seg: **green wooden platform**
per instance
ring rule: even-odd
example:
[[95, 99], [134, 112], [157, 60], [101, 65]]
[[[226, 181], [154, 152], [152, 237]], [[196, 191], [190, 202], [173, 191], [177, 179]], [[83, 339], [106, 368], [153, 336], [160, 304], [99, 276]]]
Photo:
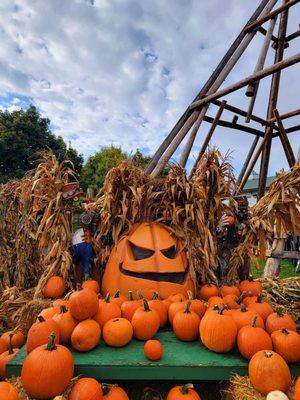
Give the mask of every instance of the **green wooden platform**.
[[[248, 362], [237, 353], [218, 354], [208, 350], [198, 341], [188, 343], [179, 341], [170, 330], [157, 333], [156, 338], [160, 340], [164, 347], [164, 354], [161, 360], [156, 362], [151, 362], [146, 359], [143, 352], [143, 348], [144, 342], [133, 340], [130, 344], [123, 348], [119, 349], [108, 347], [102, 340], [97, 348], [87, 353], [80, 353], [72, 349], [75, 362], [75, 374], [87, 376], [102, 380], [111, 380], [115, 381], [122, 380], [228, 380], [233, 374], [248, 375]], [[22, 364], [25, 354], [25, 347], [19, 353], [8, 365], [7, 374], [9, 377], [13, 376], [19, 376]], [[300, 375], [300, 364], [295, 364], [290, 366], [294, 376]]]

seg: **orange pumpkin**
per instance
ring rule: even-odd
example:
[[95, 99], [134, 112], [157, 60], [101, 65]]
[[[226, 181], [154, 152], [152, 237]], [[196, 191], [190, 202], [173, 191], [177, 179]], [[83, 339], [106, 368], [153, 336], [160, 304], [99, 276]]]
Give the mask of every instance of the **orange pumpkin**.
[[189, 274], [188, 263], [185, 250], [183, 248], [181, 241], [176, 239], [172, 233], [165, 225], [158, 223], [147, 223], [135, 224], [132, 229], [122, 237], [116, 247], [113, 249], [106, 267], [102, 282], [102, 293], [114, 293], [118, 288], [124, 296], [130, 290], [136, 291], [141, 290], [144, 298], [151, 299], [153, 292], [159, 292], [164, 299], [175, 293], [181, 293], [185, 294], [187, 290], [193, 290], [194, 285]]
[[[1, 336], [1, 338], [6, 344], [6, 348], [4, 351], [8, 349], [10, 340], [13, 348], [20, 348], [24, 345], [25, 339], [24, 334], [20, 331], [16, 331], [15, 333], [12, 331], [8, 331]], [[0, 355], [1, 353], [1, 341], [0, 343]], [[10, 339], [10, 335], [12, 335], [11, 337]]]
[[208, 301], [211, 297], [220, 295], [219, 294], [219, 289], [216, 285], [212, 284], [205, 284], [201, 286], [199, 290], [199, 296], [206, 301]]
[[202, 318], [206, 311], [207, 307], [204, 303], [204, 302], [198, 299], [195, 299], [191, 291], [188, 291], [188, 301], [192, 302], [191, 303], [191, 305], [190, 310], [194, 312], [201, 318]]
[[210, 307], [214, 307], [216, 305], [223, 305], [224, 303], [223, 298], [222, 298], [218, 296], [213, 296], [208, 299], [208, 303]]
[[82, 287], [83, 289], [88, 288], [92, 290], [97, 294], [98, 294], [100, 289], [99, 284], [96, 280], [88, 279], [89, 280], [85, 280], [82, 284]]
[[65, 306], [68, 310], [69, 306], [69, 301], [65, 299], [57, 299], [53, 301], [52, 305], [55, 307], [58, 307]]
[[83, 352], [91, 350], [97, 346], [100, 340], [101, 336], [101, 329], [98, 323], [92, 319], [88, 319], [78, 323], [78, 324], [73, 331], [71, 337], [71, 343], [74, 348], [79, 351]]
[[167, 299], [163, 299], [162, 301], [165, 306], [167, 310], [168, 311], [171, 304], [170, 300]]
[[215, 352], [220, 353], [224, 353], [229, 351], [235, 346], [237, 334], [237, 327], [231, 315], [224, 314], [224, 308], [220, 308], [219, 310], [213, 310], [205, 314], [200, 323], [200, 337], [203, 344], [209, 349]]
[[150, 309], [156, 310], [159, 315], [160, 319], [160, 328], [164, 327], [166, 325], [168, 317], [168, 311], [164, 303], [160, 300], [157, 292], [156, 291], [153, 295], [152, 300], [151, 300], [148, 302]]
[[178, 311], [182, 311], [185, 307], [186, 306], [186, 302], [184, 301], [181, 301], [172, 303], [171, 304], [168, 310], [168, 318], [171, 325], [173, 324], [173, 320], [175, 316]]
[[11, 334], [8, 348], [8, 350], [4, 352], [0, 355], [0, 378], [5, 378], [6, 376], [6, 366], [9, 361], [14, 358], [19, 351], [20, 350], [16, 348], [12, 348], [12, 345], [11, 340], [12, 336]]
[[121, 309], [121, 306], [126, 300], [127, 302], [127, 298], [124, 296], [122, 296], [120, 290], [117, 290], [113, 298], [111, 298], [111, 302], [116, 303]]
[[263, 350], [256, 353], [251, 359], [249, 365], [249, 374], [250, 380], [254, 388], [266, 396], [270, 391], [278, 390], [283, 392], [287, 392], [291, 384], [291, 374], [288, 366], [283, 358], [278, 354], [272, 351], [267, 351]]
[[5, 340], [1, 337], [0, 338], [0, 355], [7, 350], [7, 344]]
[[88, 289], [83, 289], [72, 293], [69, 300], [69, 309], [72, 316], [76, 319], [80, 321], [90, 318], [97, 314], [99, 306], [99, 302], [98, 298], [96, 294], [93, 290], [86, 288]]
[[284, 328], [283, 329], [273, 332], [271, 335], [275, 351], [280, 355], [288, 362], [300, 362], [300, 336], [297, 332], [288, 330]]
[[59, 333], [60, 343], [69, 343], [72, 333], [75, 328], [77, 324], [77, 322], [72, 316], [70, 312], [63, 306], [61, 306], [61, 312], [58, 314], [54, 315], [53, 319], [57, 324], [59, 329]]
[[58, 344], [59, 342], [59, 328], [56, 322], [51, 319], [46, 320], [40, 316], [38, 318], [38, 322], [34, 323], [29, 330], [27, 336], [26, 347], [27, 353], [29, 353], [36, 348], [44, 344], [47, 344], [49, 337], [52, 332], [55, 334], [55, 343]]
[[121, 313], [122, 317], [127, 319], [127, 320], [131, 321], [134, 314], [137, 309], [141, 306], [140, 301], [141, 300], [136, 300], [134, 299], [132, 291], [129, 291], [129, 300], [122, 303], [121, 308]]
[[32, 351], [25, 359], [21, 371], [21, 379], [23, 387], [30, 397], [41, 399], [47, 399], [52, 398], [64, 392], [72, 379], [74, 371], [74, 364], [73, 357], [69, 349], [61, 345], [55, 345], [55, 335], [51, 334], [48, 341], [48, 344], [40, 346]]
[[173, 321], [173, 330], [177, 338], [183, 341], [193, 341], [197, 338], [199, 334], [199, 330], [200, 318], [196, 313], [190, 310], [191, 306], [190, 300], [185, 306], [184, 310], [178, 311], [175, 315]]
[[225, 297], [226, 295], [233, 294], [237, 296], [238, 297], [242, 294], [237, 286], [226, 284], [228, 285], [222, 285], [220, 289], [220, 293], [222, 297]]
[[81, 378], [73, 386], [69, 396], [69, 400], [102, 400], [103, 396], [102, 388], [100, 384], [95, 379], [91, 378]]
[[185, 295], [181, 293], [176, 293], [178, 294], [174, 294], [168, 297], [168, 300], [171, 302], [169, 303], [178, 302], [182, 302], [186, 300], [186, 296]]
[[60, 307], [56, 306], [52, 307], [49, 307], [41, 311], [42, 312], [38, 315], [41, 316], [46, 320], [49, 319], [52, 319], [54, 315], [60, 313]]
[[273, 332], [284, 328], [289, 330], [296, 331], [297, 331], [296, 325], [294, 321], [290, 315], [279, 312], [270, 314], [267, 319], [266, 322], [266, 331], [270, 334]]
[[0, 382], [0, 400], [19, 400], [19, 396], [17, 391], [15, 387], [11, 384], [7, 382]]
[[127, 319], [123, 318], [114, 318], [109, 321], [104, 325], [103, 332], [103, 338], [105, 343], [113, 347], [122, 347], [128, 344], [132, 340], [133, 334], [133, 329], [131, 323]]
[[152, 338], [156, 334], [159, 329], [160, 323], [160, 319], [158, 314], [156, 310], [151, 310], [146, 299], [144, 299], [144, 306], [137, 309], [134, 314], [132, 320], [132, 324], [135, 337], [140, 340], [147, 340]]
[[110, 297], [109, 295], [110, 294], [106, 295], [104, 299], [100, 299], [99, 302], [98, 312], [94, 315], [93, 319], [99, 324], [102, 329], [106, 322], [112, 319], [121, 317], [121, 310], [119, 306], [116, 303], [110, 302]]
[[273, 350], [272, 340], [268, 333], [263, 329], [256, 326], [257, 315], [253, 318], [252, 325], [247, 325], [241, 328], [238, 333], [237, 340], [237, 345], [240, 352], [244, 358], [250, 360], [254, 354], [261, 350]]
[[300, 376], [298, 376], [298, 377], [295, 384], [294, 396], [294, 400], [300, 400]]
[[240, 308], [241, 309], [234, 310], [231, 314], [233, 319], [236, 324], [238, 331], [244, 326], [251, 325], [251, 323], [253, 319], [253, 317], [257, 316], [256, 323], [257, 327], [264, 328], [264, 323], [261, 317], [257, 313], [247, 309], [245, 305], [243, 303]]
[[149, 341], [148, 339], [144, 345], [144, 353], [147, 358], [151, 361], [155, 361], [160, 360], [163, 354], [163, 347], [161, 343], [157, 340], [150, 339]]
[[48, 279], [48, 280], [45, 285], [43, 295], [44, 293], [44, 297], [49, 298], [57, 299], [63, 296], [64, 293], [66, 288], [65, 282], [63, 278], [59, 276], [53, 276]]
[[103, 400], [129, 400], [129, 398], [126, 392], [120, 387], [116, 385], [114, 385], [102, 384], [103, 394], [104, 392]]
[[223, 297], [223, 303], [228, 306], [229, 309], [238, 309], [240, 307], [239, 300], [238, 296], [234, 295], [235, 294], [230, 294]]
[[248, 307], [251, 304], [257, 301], [258, 297], [259, 296], [246, 296], [248, 297], [244, 297], [243, 302], [242, 300], [243, 304], [244, 304]]
[[257, 280], [255, 281], [252, 276], [249, 276], [249, 278], [240, 282], [239, 287], [240, 292], [245, 294], [245, 296], [257, 296], [263, 291], [263, 287], [261, 283], [258, 281]]
[[267, 317], [271, 314], [273, 313], [273, 309], [270, 305], [270, 304], [264, 301], [262, 295], [260, 294], [255, 302], [252, 302], [248, 307], [248, 309], [259, 314], [262, 317], [263, 321], [266, 321]]
[[168, 392], [166, 400], [201, 400], [200, 397], [194, 389], [193, 385], [191, 384], [186, 384], [182, 386], [176, 386], [174, 387]]

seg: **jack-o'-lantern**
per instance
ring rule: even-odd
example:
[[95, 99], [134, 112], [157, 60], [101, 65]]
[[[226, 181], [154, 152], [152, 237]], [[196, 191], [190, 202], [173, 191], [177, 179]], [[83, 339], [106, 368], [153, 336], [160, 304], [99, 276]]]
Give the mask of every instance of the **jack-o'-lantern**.
[[194, 291], [194, 285], [190, 276], [189, 271], [187, 257], [180, 240], [176, 239], [169, 229], [166, 226], [159, 223], [141, 223], [133, 226], [132, 230], [121, 238], [119, 242], [112, 251], [103, 277], [102, 286], [102, 294], [110, 293], [113, 294], [116, 290], [120, 290], [122, 294], [127, 296], [130, 290], [135, 293], [139, 290], [145, 298], [150, 299], [154, 292], [158, 292], [164, 299], [173, 294], [179, 293], [186, 294], [188, 290]]

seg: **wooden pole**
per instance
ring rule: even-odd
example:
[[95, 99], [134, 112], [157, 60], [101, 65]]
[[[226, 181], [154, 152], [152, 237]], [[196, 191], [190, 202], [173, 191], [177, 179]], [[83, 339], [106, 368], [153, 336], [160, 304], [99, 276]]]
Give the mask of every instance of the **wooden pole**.
[[289, 165], [290, 169], [294, 165], [296, 161], [290, 142], [287, 135], [281, 119], [277, 109], [274, 109], [273, 112], [275, 116], [279, 130], [280, 135], [279, 136], [283, 146]]
[[[256, 137], [253, 142], [247, 156], [236, 182], [235, 189], [236, 190], [239, 186], [243, 178], [249, 164], [254, 152], [259, 140], [259, 136], [256, 136]], [[250, 174], [252, 172], [251, 170]]]
[[300, 0], [292, 0], [285, 2], [285, 4], [284, 4], [266, 15], [263, 16], [257, 19], [257, 20], [250, 24], [245, 28], [246, 32], [249, 32], [261, 25], [265, 22], [283, 12], [284, 11], [288, 10], [291, 7], [295, 5], [300, 2]]
[[[300, 115], [300, 109], [296, 109], [296, 110], [280, 115], [280, 119], [282, 120], [293, 117], [299, 115]], [[272, 122], [276, 121], [276, 117], [272, 117], [272, 118], [268, 120], [268, 122]]]
[[[268, 34], [267, 33], [267, 30], [264, 28], [260, 26], [258, 29], [258, 31], [264, 35]], [[271, 39], [277, 46], [278, 40], [278, 38], [273, 35], [272, 35]]]
[[[266, 184], [269, 163], [271, 148], [272, 141], [272, 137], [269, 136], [262, 153], [259, 180], [258, 197], [259, 199], [264, 195]], [[288, 19], [288, 7], [282, 13], [280, 17], [280, 22], [278, 34], [278, 46], [276, 50], [274, 63], [275, 65], [282, 62], [285, 45], [286, 32]], [[276, 108], [277, 104], [281, 72], [278, 70], [272, 77], [270, 93], [267, 114], [267, 119], [271, 119], [273, 110]], [[287, 4], [287, 0], [283, 0], [283, 6]]]
[[[270, 3], [270, 0], [262, 0], [260, 4], [255, 11], [249, 20], [243, 28], [222, 59], [200, 91], [197, 95], [194, 101], [199, 99], [208, 91], [232, 56], [246, 35], [245, 28], [247, 26], [254, 21], [260, 16], [266, 5]], [[184, 125], [191, 114], [191, 112], [188, 107], [184, 113], [175, 125], [169, 134], [165, 139], [154, 155], [152, 159], [144, 172], [148, 173], [148, 174], [152, 172], [158, 161], [164, 152], [170, 144], [176, 135]], [[194, 115], [194, 123], [198, 116]]]
[[205, 152], [211, 138], [217, 126], [224, 109], [227, 101], [223, 101], [220, 106], [214, 119], [212, 124], [199, 152], [198, 156], [194, 164], [190, 173], [189, 178], [190, 179], [194, 172], [202, 156]]
[[286, 40], [286, 43], [290, 42], [290, 41], [295, 39], [296, 38], [300, 36], [300, 28], [299, 30], [288, 36], [287, 35], [285, 42]]
[[[271, 38], [274, 30], [276, 21], [276, 17], [272, 19], [271, 18], [268, 29], [257, 63], [255, 67], [254, 72], [255, 73], [263, 69], [268, 51], [271, 42]], [[246, 117], [245, 122], [249, 123], [250, 121], [250, 115], [252, 114], [256, 99], [258, 89], [259, 85], [259, 81], [255, 81], [257, 82], [250, 84], [246, 90], [246, 95], [250, 97], [252, 97], [251, 98], [247, 112], [247, 116]]]
[[[234, 124], [230, 121], [223, 120], [219, 119], [218, 126], [220, 126], [233, 129], [234, 130], [240, 131], [252, 134], [253, 135], [261, 137], [264, 137], [264, 132], [261, 131], [250, 126], [247, 126], [239, 124], [238, 123]], [[213, 123], [214, 120], [215, 119], [207, 115], [204, 117], [204, 121], [209, 123]], [[288, 128], [286, 131], [287, 131], [288, 134]]]

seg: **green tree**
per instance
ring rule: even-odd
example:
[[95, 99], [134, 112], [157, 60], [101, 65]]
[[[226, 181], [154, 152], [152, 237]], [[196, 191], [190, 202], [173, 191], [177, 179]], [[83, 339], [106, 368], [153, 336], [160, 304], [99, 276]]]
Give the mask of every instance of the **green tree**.
[[44, 150], [51, 149], [60, 160], [69, 159], [74, 163], [75, 171], [80, 174], [83, 162], [83, 157], [76, 152], [72, 147], [68, 148], [62, 137], [54, 135], [49, 128], [50, 120], [41, 116], [36, 108], [32, 105], [26, 110], [20, 110], [11, 112], [7, 111], [0, 111], [0, 182], [2, 183], [15, 178], [20, 178], [28, 171], [34, 168], [39, 158], [39, 152]]

